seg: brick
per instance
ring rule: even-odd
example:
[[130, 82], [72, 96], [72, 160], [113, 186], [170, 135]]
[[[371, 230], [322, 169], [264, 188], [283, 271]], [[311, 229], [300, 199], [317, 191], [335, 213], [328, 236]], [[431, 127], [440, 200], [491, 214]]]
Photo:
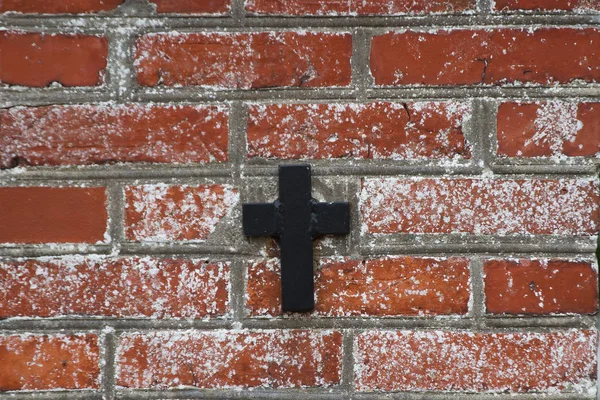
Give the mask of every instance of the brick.
[[154, 86], [197, 85], [209, 87], [236, 89], [253, 89], [277, 87], [312, 87], [345, 86], [350, 85], [351, 75], [350, 61], [352, 50], [352, 39], [350, 33], [296, 32], [278, 32], [232, 33], [219, 32], [215, 33], [160, 33], [144, 35], [136, 41], [135, 65], [139, 84], [145, 86]]
[[116, 259], [99, 256], [68, 256], [60, 258], [0, 262], [0, 280], [2, 284], [0, 295], [0, 318], [20, 317], [100, 316], [126, 318], [130, 317], [175, 318], [204, 318], [223, 315], [229, 311], [229, 263], [195, 260], [143, 258], [122, 258]]
[[109, 238], [107, 230], [108, 217], [107, 212], [107, 199], [105, 189], [100, 187], [0, 187], [0, 220], [2, 224], [0, 231], [0, 243], [20, 243], [25, 244], [48, 243], [88, 243], [92, 244], [107, 242]]
[[223, 331], [189, 331], [156, 332], [145, 334], [133, 333], [123, 335], [117, 353], [118, 367], [117, 386], [131, 388], [166, 388], [182, 386], [194, 386], [200, 388], [244, 388], [263, 387], [282, 388], [305, 387], [325, 387], [340, 384], [342, 334], [336, 331], [305, 330]]
[[126, 0], [65, 0], [57, 1], [35, 0], [2, 0], [0, 3], [0, 12], [14, 12], [30, 14], [74, 14], [93, 13], [112, 10], [122, 4]]
[[99, 389], [100, 379], [98, 339], [96, 335], [88, 334], [64, 335], [66, 334], [46, 335], [23, 334], [0, 336], [0, 370], [0, 391], [11, 390], [41, 390], [64, 389]]
[[499, 11], [527, 10], [538, 11], [575, 11], [581, 13], [581, 12], [600, 11], [600, 3], [596, 0], [495, 0], [494, 5], [494, 10]]
[[593, 331], [577, 331], [534, 333], [530, 332], [516, 333], [483, 333], [452, 331], [367, 331], [358, 335], [355, 342], [355, 384], [358, 391], [456, 391], [505, 393], [522, 392], [541, 392], [554, 393], [565, 389], [583, 393], [594, 390], [596, 382], [596, 367], [597, 333]]
[[154, 185], [130, 186], [125, 187], [126, 204], [125, 209], [125, 234], [127, 240], [146, 242], [189, 241], [205, 241], [214, 230], [219, 223], [239, 201], [238, 191], [231, 186], [218, 184], [194, 186], [180, 185], [152, 184]]
[[454, 13], [475, 10], [475, 0], [435, 0], [431, 1], [423, 0], [410, 1], [406, 0], [339, 0], [318, 2], [311, 0], [246, 0], [245, 10], [254, 14], [268, 14], [302, 16], [310, 15], [319, 16], [348, 16], [414, 14], [445, 13]]
[[[397, 257], [362, 260], [344, 259], [323, 259], [319, 261], [319, 267], [315, 275], [315, 316], [336, 317], [361, 316], [409, 316], [467, 314], [470, 295], [468, 260], [459, 258], [438, 259], [432, 258]], [[246, 307], [250, 316], [272, 316], [281, 315], [281, 284], [279, 263], [277, 259], [270, 259], [251, 263], [248, 267], [246, 301]]]
[[589, 156], [600, 156], [600, 103], [574, 103], [559, 101], [532, 103], [516, 103], [510, 102], [500, 104], [497, 117], [497, 127], [498, 155], [512, 157]]
[[598, 311], [598, 277], [596, 269], [588, 262], [559, 260], [487, 260], [484, 264], [486, 309], [488, 313], [497, 314], [546, 314], [561, 313], [592, 314]]
[[399, 178], [364, 178], [360, 198], [360, 208], [364, 233], [384, 234], [397, 233], [460, 233], [506, 235], [519, 234], [594, 235], [598, 233], [600, 215], [598, 185], [593, 179], [469, 179]]
[[464, 125], [470, 118], [470, 108], [467, 104], [450, 102], [396, 103], [377, 102], [364, 104], [292, 104], [250, 105], [247, 138], [248, 157], [287, 159], [315, 159], [338, 158], [363, 159], [425, 159], [470, 158], [470, 149], [464, 137]]
[[429, 32], [408, 31], [400, 33], [392, 32], [373, 37], [371, 45], [370, 68], [376, 85], [392, 86], [403, 85], [470, 85], [483, 84], [487, 85], [564, 84], [577, 80], [583, 82], [600, 82], [600, 48], [596, 45], [600, 40], [600, 31], [595, 29], [551, 28], [529, 29], [506, 29], [488, 30], [441, 30]]
[[231, 0], [148, 0], [155, 5], [158, 13], [196, 14], [208, 14], [223, 15], [229, 12], [231, 7]]
[[57, 105], [41, 107], [17, 107], [0, 111], [0, 167], [4, 168], [25, 165], [40, 166], [101, 164], [119, 162], [194, 163], [223, 162], [228, 160], [228, 117], [226, 108], [216, 106], [134, 105], [101, 104], [97, 105]]
[[64, 86], [97, 86], [103, 83], [103, 77], [107, 62], [108, 40], [104, 37], [77, 35], [26, 33], [5, 31], [0, 33], [0, 57], [2, 61], [0, 65], [0, 83], [11, 85], [19, 85], [33, 87], [44, 87], [56, 82]]

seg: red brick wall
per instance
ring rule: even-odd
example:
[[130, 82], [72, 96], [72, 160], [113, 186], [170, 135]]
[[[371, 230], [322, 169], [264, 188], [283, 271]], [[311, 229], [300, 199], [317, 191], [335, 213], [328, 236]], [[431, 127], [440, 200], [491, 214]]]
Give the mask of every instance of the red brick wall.
[[[595, 256], [600, 225], [600, 29], [598, 0], [11, 0], [0, 0], [0, 391], [23, 398], [312, 398], [515, 398], [597, 398], [598, 263]], [[311, 163], [313, 172], [313, 196], [320, 201], [350, 201], [351, 234], [341, 237], [323, 237], [314, 242], [315, 310], [302, 316], [282, 313], [279, 246], [275, 238], [244, 238], [241, 229], [241, 203], [275, 201], [278, 164]]]

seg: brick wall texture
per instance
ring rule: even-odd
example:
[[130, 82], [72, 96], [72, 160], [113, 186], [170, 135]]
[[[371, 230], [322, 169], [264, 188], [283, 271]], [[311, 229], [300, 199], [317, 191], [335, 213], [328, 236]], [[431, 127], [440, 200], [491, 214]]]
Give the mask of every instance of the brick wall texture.
[[[0, 399], [301, 399], [596, 399], [598, 395], [598, 236], [600, 225], [600, 0], [0, 0]], [[245, 238], [241, 228], [243, 202], [273, 202], [278, 197], [278, 164], [311, 163], [314, 199], [350, 202], [351, 234], [314, 240], [315, 310], [301, 314], [282, 313], [280, 248], [276, 238]]]

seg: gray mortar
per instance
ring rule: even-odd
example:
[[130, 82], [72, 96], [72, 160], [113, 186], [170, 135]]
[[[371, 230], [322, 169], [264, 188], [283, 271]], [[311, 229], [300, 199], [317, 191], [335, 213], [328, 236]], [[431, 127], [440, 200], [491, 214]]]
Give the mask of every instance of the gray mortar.
[[[597, 244], [586, 237], [511, 237], [448, 235], [392, 235], [384, 237], [361, 235], [358, 197], [362, 177], [379, 175], [428, 176], [456, 175], [477, 177], [485, 168], [498, 177], [530, 177], [541, 178], [598, 176], [599, 160], [580, 159], [567, 161], [499, 159], [495, 157], [495, 129], [497, 106], [503, 100], [577, 99], [581, 101], [599, 101], [600, 84], [571, 84], [558, 87], [375, 87], [368, 67], [371, 37], [391, 30], [449, 28], [547, 27], [556, 26], [599, 27], [600, 14], [576, 14], [544, 13], [506, 14], [492, 13], [492, 0], [478, 0], [478, 14], [374, 17], [256, 17], [245, 12], [242, 0], [233, 0], [231, 17], [158, 16], [153, 7], [143, 0], [129, 0], [115, 11], [83, 16], [26, 16], [15, 14], [0, 15], [0, 29], [55, 33], [84, 33], [106, 35], [110, 43], [106, 81], [101, 87], [79, 88], [58, 87], [35, 89], [0, 86], [0, 108], [113, 101], [118, 103], [145, 102], [200, 104], [229, 104], [229, 162], [215, 165], [127, 165], [20, 169], [0, 171], [0, 186], [81, 185], [107, 186], [111, 242], [103, 245], [0, 245], [2, 258], [50, 256], [73, 254], [151, 255], [182, 258], [192, 257], [231, 262], [231, 312], [227, 316], [206, 320], [166, 320], [76, 317], [39, 319], [14, 318], [0, 321], [0, 334], [31, 332], [43, 333], [94, 332], [100, 334], [102, 365], [101, 391], [48, 391], [0, 393], [0, 399], [194, 399], [296, 399], [300, 397], [320, 399], [469, 399], [476, 400], [540, 398], [535, 393], [514, 395], [454, 393], [353, 393], [354, 366], [353, 341], [355, 334], [366, 329], [464, 329], [472, 331], [547, 331], [600, 326], [597, 315], [529, 317], [487, 316], [484, 311], [482, 260], [499, 257], [545, 257], [593, 259]], [[472, 308], [466, 317], [346, 318], [305, 317], [247, 318], [243, 304], [247, 263], [260, 257], [266, 239], [246, 239], [240, 234], [240, 205], [226, 218], [206, 243], [159, 243], [143, 244], [127, 242], [123, 234], [123, 189], [125, 185], [157, 182], [192, 184], [211, 182], [230, 183], [240, 188], [241, 201], [273, 201], [277, 196], [277, 161], [246, 160], [245, 133], [248, 103], [366, 102], [376, 100], [404, 101], [448, 99], [472, 101], [474, 114], [465, 136], [472, 145], [472, 159], [448, 167], [442, 162], [320, 160], [313, 162], [313, 195], [320, 200], [350, 200], [353, 230], [347, 237], [315, 242], [315, 256], [374, 257], [380, 255], [463, 256], [471, 259]], [[343, 333], [342, 385], [331, 388], [276, 390], [128, 390], [115, 387], [115, 360], [119, 337], [122, 332], [187, 329], [341, 329]], [[146, 88], [138, 86], [132, 62], [135, 38], [146, 32], [189, 31], [244, 31], [293, 30], [299, 28], [313, 31], [353, 33], [352, 84], [344, 88], [291, 88], [256, 90], [213, 90], [209, 88]], [[590, 397], [568, 393], [543, 396], [549, 399], [582, 399]]]

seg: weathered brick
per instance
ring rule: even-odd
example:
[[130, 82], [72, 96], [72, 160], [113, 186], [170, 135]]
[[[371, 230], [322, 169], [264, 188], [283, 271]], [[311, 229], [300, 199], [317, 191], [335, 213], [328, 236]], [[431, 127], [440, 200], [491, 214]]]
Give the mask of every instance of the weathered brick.
[[527, 10], [540, 11], [572, 11], [581, 12], [600, 11], [600, 3], [596, 0], [494, 0], [494, 10], [499, 11]]
[[0, 12], [36, 13], [43, 14], [68, 14], [91, 13], [113, 10], [126, 0], [62, 0], [58, 1], [36, 0], [2, 0], [0, 3]]
[[102, 37], [79, 35], [27, 33], [20, 32], [4, 31], [0, 33], [0, 83], [11, 85], [18, 85], [34, 87], [44, 87], [54, 82], [67, 86], [96, 86], [102, 83], [107, 62], [108, 40]]
[[88, 334], [67, 335], [63, 334], [41, 335], [27, 334], [0, 336], [0, 387], [0, 391], [9, 390], [38, 390], [61, 389], [99, 389], [100, 377], [98, 340], [96, 335]]
[[160, 33], [143, 35], [136, 42], [135, 64], [138, 82], [145, 86], [155, 86], [196, 85], [214, 87], [245, 89], [253, 89], [275, 87], [309, 87], [348, 86], [351, 79], [350, 61], [352, 50], [352, 39], [350, 33], [296, 32], [275, 32], [235, 33], [217, 32], [215, 33]]
[[276, 330], [252, 331], [232, 331], [182, 331], [156, 332], [145, 334], [133, 333], [123, 335], [117, 353], [118, 370], [117, 385], [130, 388], [165, 388], [181, 386], [193, 386], [201, 388], [241, 388], [264, 387], [282, 388], [301, 387], [327, 387], [340, 383], [342, 334], [336, 331]]
[[516, 157], [582, 156], [589, 156], [600, 155], [600, 103], [575, 103], [559, 101], [526, 103], [517, 103], [509, 102], [500, 104], [497, 117], [498, 154], [501, 156]]
[[545, 392], [552, 393], [566, 389], [584, 393], [595, 388], [596, 380], [597, 333], [593, 331], [578, 331], [535, 333], [482, 333], [451, 331], [367, 331], [358, 335], [355, 342], [355, 358], [356, 388], [360, 391], [463, 391], [503, 393], [508, 392]]
[[584, 179], [491, 179], [373, 178], [364, 180], [360, 196], [360, 210], [362, 214], [363, 233], [460, 233], [505, 235], [515, 234], [593, 235], [598, 233], [600, 221], [598, 184], [594, 180]]
[[400, 85], [465, 85], [484, 84], [489, 85], [518, 84], [563, 84], [578, 80], [584, 82], [600, 82], [600, 48], [596, 45], [600, 40], [600, 31], [596, 29], [553, 28], [525, 29], [506, 29], [487, 30], [441, 30], [430, 32], [407, 31], [400, 33], [392, 32], [373, 37], [371, 45], [370, 69], [377, 85], [393, 86]]
[[578, 261], [552, 260], [487, 260], [484, 264], [485, 299], [487, 312], [495, 314], [539, 314], [562, 313], [595, 313], [598, 309], [598, 277], [596, 269], [588, 262]]
[[107, 227], [107, 199], [105, 189], [100, 187], [0, 187], [0, 220], [2, 224], [0, 231], [0, 243], [91, 243], [106, 242], [108, 238]]
[[24, 165], [84, 165], [117, 162], [197, 163], [220, 162], [227, 161], [228, 131], [227, 108], [215, 106], [135, 105], [102, 104], [98, 105], [59, 105], [40, 107], [17, 107], [0, 111], [0, 168]]
[[125, 211], [125, 234], [127, 240], [147, 242], [190, 241], [205, 241], [219, 223], [239, 201], [238, 191], [229, 185], [216, 184], [195, 186], [179, 185], [152, 184], [139, 186], [126, 186], [125, 191], [126, 200]]
[[143, 258], [124, 258], [116, 259], [99, 256], [69, 256], [60, 258], [0, 262], [0, 279], [2, 286], [0, 293], [0, 318], [17, 317], [97, 316], [118, 317], [191, 318], [203, 318], [225, 314], [229, 309], [229, 263], [195, 260]]
[[195, 14], [209, 14], [222, 15], [228, 13], [231, 7], [231, 0], [148, 0], [152, 3], [156, 5], [157, 11], [159, 13]]
[[248, 144], [248, 157], [256, 157], [286, 159], [312, 159], [335, 158], [368, 159], [389, 159], [470, 158], [470, 150], [464, 136], [464, 125], [470, 118], [470, 107], [465, 103], [444, 102], [397, 103], [377, 102], [364, 104], [294, 104], [250, 105], [247, 136]]
[[303, 0], [246, 0], [246, 10], [255, 14], [300, 15], [331, 16], [378, 15], [414, 14], [443, 13], [453, 13], [473, 10], [475, 6], [475, 0], [418, 0], [414, 1], [402, 0], [343, 0], [325, 1]]
[[[321, 259], [315, 275], [315, 310], [313, 315], [331, 317], [359, 316], [432, 315], [463, 314], [467, 313], [470, 294], [469, 283], [469, 260], [458, 258], [439, 259], [431, 258], [399, 257], [386, 257], [377, 259], [360, 260], [346, 259], [342, 260], [330, 259]], [[270, 316], [281, 315], [281, 284], [279, 263], [277, 259], [269, 259], [251, 263], [248, 268], [246, 307], [251, 316]]]

